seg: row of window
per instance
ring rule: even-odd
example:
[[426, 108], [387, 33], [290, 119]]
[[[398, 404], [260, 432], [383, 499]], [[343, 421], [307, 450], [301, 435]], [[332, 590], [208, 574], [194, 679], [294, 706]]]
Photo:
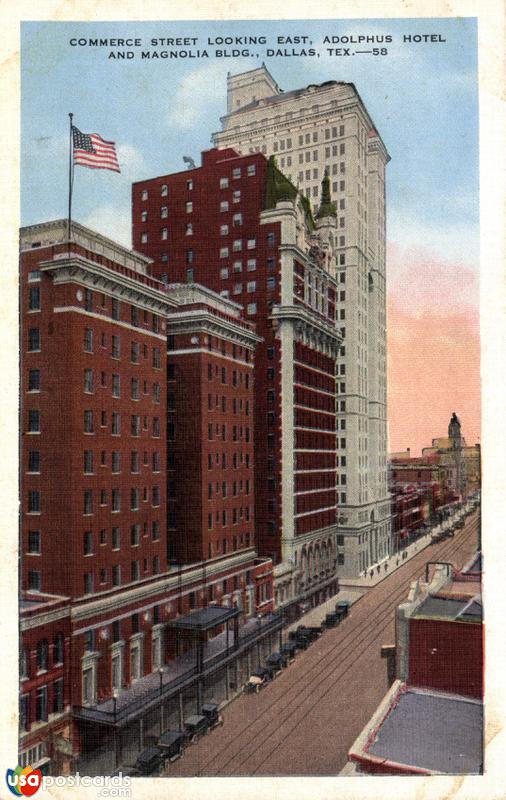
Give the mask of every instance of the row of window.
[[[217, 511], [215, 514], [211, 513], [208, 514], [208, 529], [212, 531], [215, 521], [218, 525], [221, 521], [221, 527], [227, 527], [230, 522], [230, 518], [227, 509], [222, 509], [221, 511]], [[232, 509], [232, 515], [231, 520], [234, 525], [239, 523], [240, 520], [250, 521], [251, 511], [250, 507], [241, 507]], [[224, 548], [223, 553], [228, 552]], [[225, 539], [222, 541], [225, 543]]]
[[[95, 415], [93, 410], [84, 410], [84, 433], [94, 433]], [[119, 435], [121, 431], [121, 416], [119, 412], [111, 412], [111, 433], [114, 435]], [[141, 415], [131, 415], [131, 420], [130, 431], [132, 436], [141, 436]], [[153, 417], [151, 421], [151, 436], [156, 438], [160, 437], [160, 417]], [[101, 427], [107, 427], [107, 411], [101, 411]], [[149, 427], [149, 418], [146, 416], [142, 416], [142, 430], [147, 431]]]
[[[43, 685], [36, 689], [35, 694], [35, 714], [33, 719], [31, 718], [30, 707], [30, 694], [23, 694], [20, 699], [20, 726], [22, 730], [27, 730], [32, 722], [47, 722], [49, 713], [61, 713], [64, 709], [64, 682], [62, 677], [53, 682], [50, 686], [52, 697], [52, 702], [50, 710], [48, 704], [48, 685]], [[39, 753], [46, 751], [38, 751]]]
[[[227, 453], [221, 453], [221, 460], [219, 452], [214, 455], [210, 453], [208, 455], [208, 469], [211, 470], [214, 466], [218, 467], [221, 463], [221, 469], [227, 469], [228, 463]], [[241, 465], [248, 469], [250, 466], [250, 457], [249, 453], [234, 453], [232, 457], [232, 465], [235, 470]], [[242, 487], [242, 480], [241, 482], [240, 481]]]
[[[95, 371], [91, 368], [84, 368], [84, 393], [93, 394], [95, 390]], [[141, 383], [139, 378], [131, 378], [130, 383], [130, 400], [141, 400]], [[118, 399], [121, 395], [121, 375], [113, 373], [111, 379], [112, 396]], [[152, 398], [154, 403], [160, 403], [160, 385], [157, 381], [152, 384]], [[107, 373], [102, 370], [100, 380], [100, 388], [107, 388]], [[143, 394], [148, 394], [148, 381], [143, 381]]]
[[[163, 197], [168, 196], [169, 188], [167, 184], [162, 184], [160, 191], [160, 195]], [[148, 200], [149, 196], [149, 193], [147, 189], [143, 189], [141, 193], [141, 200], [144, 201]], [[193, 180], [189, 178], [186, 182], [186, 187], [189, 191], [193, 190]]]
[[[220, 436], [223, 441], [227, 441], [227, 426], [224, 424], [220, 426], [218, 425], [208, 424], [208, 440], [212, 440], [216, 437]], [[244, 434], [244, 442], [250, 442], [250, 427], [236, 426], [235, 424], [232, 428], [232, 436], [231, 441], [236, 442], [242, 440]]]
[[[50, 648], [47, 639], [42, 639], [37, 642], [36, 651], [36, 668], [37, 672], [47, 671], [49, 667], [49, 656]], [[64, 633], [57, 633], [53, 640], [51, 649], [52, 653], [51, 665], [55, 667], [63, 664], [64, 658]], [[20, 672], [20, 679], [26, 679], [31, 677], [31, 673], [29, 659], [29, 655], [25, 646], [21, 651]]]
[[[221, 491], [221, 497], [225, 499], [228, 495], [229, 485], [225, 482], [208, 483], [208, 499], [212, 499], [214, 496], [218, 496]], [[232, 489], [231, 496], [234, 497], [243, 492], [243, 487], [246, 495], [250, 495], [250, 480], [246, 479], [243, 485], [243, 480], [235, 481], [231, 484]]]
[[[94, 513], [94, 493], [92, 489], [85, 489], [83, 495], [83, 514], [90, 515]], [[111, 490], [111, 510], [118, 513], [121, 509], [121, 489], [116, 488]], [[138, 510], [140, 506], [140, 489], [137, 487], [132, 487], [130, 493], [130, 510]], [[159, 506], [161, 501], [160, 486], [153, 486], [151, 489], [151, 505], [155, 507]], [[100, 506], [108, 506], [108, 491], [105, 489], [101, 489], [98, 496]], [[144, 502], [148, 502], [148, 487], [144, 487], [143, 494]]]
[[[91, 449], [83, 452], [84, 468], [84, 474], [94, 474], [94, 453]], [[113, 474], [117, 474], [121, 472], [121, 452], [117, 451], [111, 451], [111, 470]], [[140, 453], [137, 451], [131, 451], [130, 456], [130, 473], [140, 473]], [[153, 472], [160, 472], [161, 468], [161, 455], [159, 451], [154, 451], [151, 455], [151, 467]], [[100, 464], [101, 468], [107, 466], [107, 451], [101, 451]], [[149, 466], [150, 461], [148, 452], [144, 450], [144, 458], [143, 463], [145, 467]]]
[[[248, 400], [245, 401], [243, 406], [243, 398], [238, 399], [234, 397], [232, 400], [232, 413], [235, 414], [243, 412], [243, 408], [245, 416], [249, 416], [250, 410], [250, 405]], [[208, 410], [216, 409], [220, 408], [220, 404], [218, 395], [213, 396], [212, 394], [208, 394]], [[227, 412], [228, 406], [227, 397], [223, 395], [221, 397], [221, 412]], [[236, 383], [232, 385], [238, 385]]]
[[[140, 580], [142, 576], [149, 574], [149, 559], [145, 557], [142, 561], [142, 566], [140, 560], [131, 561], [129, 582], [135, 582]], [[95, 575], [93, 572], [83, 573], [83, 584], [84, 594], [92, 594], [96, 591], [95, 586]], [[121, 565], [112, 565], [111, 574], [111, 580], [112, 586], [118, 586], [122, 585], [122, 574]], [[155, 575], [160, 574], [160, 555], [154, 555], [151, 560], [151, 574]], [[102, 587], [109, 583], [108, 571], [106, 567], [99, 570], [99, 582]]]
[[[129, 321], [132, 326], [137, 327], [141, 326], [141, 320], [144, 325], [148, 325], [150, 320], [149, 312], [145, 309], [141, 309], [134, 305], [130, 305], [130, 317]], [[90, 289], [85, 289], [84, 296], [84, 304], [86, 311], [92, 312], [95, 310], [96, 298], [96, 294]], [[120, 300], [116, 298], [111, 298], [111, 318], [114, 320], [119, 320], [123, 317], [122, 310], [123, 306]], [[151, 328], [153, 332], [159, 333], [160, 329], [160, 317], [153, 312], [151, 315]], [[101, 294], [100, 310], [106, 309], [107, 305], [107, 295]]]
[[[40, 555], [42, 551], [42, 542], [40, 530], [30, 530], [28, 533], [28, 554], [33, 555]], [[86, 531], [83, 535], [83, 549], [86, 556], [94, 553], [94, 536], [92, 531]], [[113, 551], [117, 551], [121, 549], [121, 527], [113, 527], [111, 530], [111, 547]], [[135, 523], [131, 528], [130, 542], [133, 547], [140, 543], [141, 531], [140, 523]], [[160, 539], [160, 524], [158, 520], [151, 521], [151, 541], [157, 541]], [[106, 528], [99, 530], [98, 541], [98, 545], [101, 547], [108, 545], [108, 532]], [[143, 537], [148, 537], [148, 522], [143, 522]]]
[[[236, 387], [240, 385], [244, 385], [245, 389], [249, 389], [250, 383], [250, 375], [246, 372], [236, 370], [232, 370], [231, 375], [231, 380], [230, 385]], [[217, 365], [209, 363], [208, 366], [208, 380], [213, 380], [213, 377], [217, 377], [221, 374], [221, 384], [227, 385], [229, 373], [227, 367], [221, 367], [221, 373]]]

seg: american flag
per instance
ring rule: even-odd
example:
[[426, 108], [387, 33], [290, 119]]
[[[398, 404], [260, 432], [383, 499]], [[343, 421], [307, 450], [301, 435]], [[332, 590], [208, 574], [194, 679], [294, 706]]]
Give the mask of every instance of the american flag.
[[108, 169], [113, 171], [120, 172], [119, 165], [117, 159], [116, 147], [114, 142], [107, 141], [97, 134], [93, 133], [91, 134], [83, 133], [73, 125], [72, 127], [73, 143], [73, 163], [95, 169]]

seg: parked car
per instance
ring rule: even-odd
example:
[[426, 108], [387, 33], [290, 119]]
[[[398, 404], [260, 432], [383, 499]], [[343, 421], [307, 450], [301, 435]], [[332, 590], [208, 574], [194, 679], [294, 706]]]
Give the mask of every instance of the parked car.
[[163, 764], [163, 753], [158, 747], [151, 745], [140, 753], [135, 763], [134, 768], [140, 775], [145, 776], [152, 775], [160, 771]]
[[337, 614], [335, 613], [330, 613], [326, 615], [325, 620], [325, 626], [328, 628], [332, 628], [337, 626], [339, 622], [339, 618]]
[[208, 728], [212, 729], [218, 726], [222, 726], [224, 723], [222, 715], [219, 712], [219, 707], [217, 703], [210, 702], [202, 706], [202, 714], [206, 717], [208, 724]]
[[297, 647], [294, 641], [289, 641], [282, 645], [280, 652], [286, 657], [288, 662], [292, 661], [295, 657]]
[[266, 667], [261, 667], [253, 672], [245, 686], [245, 691], [249, 693], [257, 693], [269, 682], [274, 678], [274, 671], [272, 667]]
[[274, 652], [267, 657], [266, 662], [267, 665], [274, 668], [276, 671], [280, 671], [287, 666], [288, 659], [285, 655], [280, 652]]
[[203, 715], [192, 715], [184, 722], [185, 730], [185, 737], [190, 743], [194, 743], [199, 738], [207, 733], [209, 725], [207, 718]]
[[350, 603], [347, 601], [341, 601], [336, 603], [335, 608], [335, 614], [336, 612], [341, 620], [348, 616]]
[[307, 632], [300, 630], [302, 629], [297, 629], [297, 631], [289, 631], [289, 638], [290, 642], [294, 643], [297, 649], [305, 650], [309, 647], [313, 640]]
[[186, 736], [184, 731], [178, 730], [174, 731], [168, 730], [158, 739], [158, 747], [162, 752], [164, 758], [173, 761], [182, 756], [184, 752], [184, 748], [186, 741]]

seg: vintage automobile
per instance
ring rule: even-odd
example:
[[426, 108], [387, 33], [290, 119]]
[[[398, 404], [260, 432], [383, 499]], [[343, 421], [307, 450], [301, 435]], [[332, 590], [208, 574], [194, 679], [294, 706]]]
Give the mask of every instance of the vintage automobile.
[[338, 616], [340, 620], [344, 619], [349, 613], [349, 609], [350, 603], [347, 601], [341, 601], [336, 603], [335, 608], [335, 612]]
[[185, 732], [178, 730], [168, 730], [158, 739], [158, 747], [161, 751], [164, 758], [172, 762], [182, 756], [184, 752], [184, 748], [186, 741], [186, 737]]
[[289, 641], [295, 644], [296, 648], [300, 650], [305, 650], [309, 647], [313, 640], [309, 634], [299, 628], [295, 631], [289, 631]]
[[309, 626], [304, 626], [304, 629], [310, 633], [310, 635], [314, 637], [314, 638], [318, 638], [325, 630], [325, 628], [323, 624], [322, 625], [315, 626], [317, 625]]
[[257, 693], [269, 682], [274, 679], [274, 671], [272, 667], [265, 667], [261, 667], [253, 672], [243, 690], [248, 693]]
[[321, 628], [314, 626], [299, 626], [295, 632], [297, 636], [303, 636], [308, 638], [311, 642], [316, 640], [321, 634]]
[[163, 765], [163, 755], [160, 749], [154, 745], [150, 745], [140, 753], [134, 765], [134, 769], [139, 775], [144, 776], [152, 775], [159, 772]]
[[193, 715], [184, 721], [185, 735], [186, 740], [192, 743], [196, 742], [198, 738], [206, 734], [208, 730], [209, 726], [207, 717], [203, 715]]
[[210, 702], [202, 706], [202, 713], [206, 718], [208, 722], [208, 729], [210, 730], [214, 728], [219, 726], [223, 726], [224, 722], [221, 714], [219, 714], [219, 707], [217, 703]]
[[275, 671], [280, 671], [287, 666], [288, 660], [286, 656], [281, 652], [274, 652], [267, 657], [266, 662], [267, 666], [273, 667]]
[[297, 647], [294, 641], [289, 641], [282, 645], [280, 652], [286, 657], [288, 662], [292, 661], [295, 657]]
[[325, 626], [328, 628], [332, 628], [337, 626], [339, 622], [339, 618], [337, 614], [335, 612], [333, 613], [328, 613], [325, 618]]

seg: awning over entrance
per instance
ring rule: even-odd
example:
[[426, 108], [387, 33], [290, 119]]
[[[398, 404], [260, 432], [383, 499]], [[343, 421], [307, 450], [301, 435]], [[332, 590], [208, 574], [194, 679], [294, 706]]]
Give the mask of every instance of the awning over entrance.
[[224, 624], [229, 620], [238, 617], [240, 612], [238, 608], [231, 607], [209, 606], [198, 609], [169, 622], [167, 626], [181, 630], [187, 630], [201, 632], [207, 631], [219, 625]]

